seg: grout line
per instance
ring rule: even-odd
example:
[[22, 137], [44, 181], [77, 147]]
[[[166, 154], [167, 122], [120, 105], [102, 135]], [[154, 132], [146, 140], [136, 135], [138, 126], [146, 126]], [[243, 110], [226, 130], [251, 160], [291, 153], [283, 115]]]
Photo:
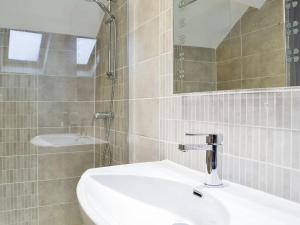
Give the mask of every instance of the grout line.
[[36, 207], [31, 207], [18, 209], [6, 210], [0, 211], [1, 214], [4, 213], [14, 212], [19, 211], [28, 210], [33, 209], [31, 210], [36, 209], [38, 208], [38, 204]]
[[[39, 201], [39, 188], [38, 184], [39, 170], [39, 164], [38, 151], [38, 147], [34, 147], [36, 150], [36, 181], [37, 199], [37, 224], [39, 225], [40, 221], [39, 214], [40, 214], [38, 205]], [[39, 105], [37, 101], [36, 103], [36, 124], [37, 134], [39, 134]], [[39, 86], [39, 80], [38, 78], [34, 78], [36, 79], [36, 84], [38, 88]], [[38, 99], [39, 90], [40, 89], [36, 88], [36, 93], [35, 93]]]
[[[291, 123], [291, 127], [293, 127], [293, 106], [294, 108], [293, 103], [293, 101], [294, 95], [292, 91], [290, 92], [289, 93], [289, 97], [291, 102], [290, 107], [290, 113]], [[293, 138], [294, 134], [292, 132], [291, 134], [290, 141], [291, 145], [290, 162], [291, 167], [293, 164], [293, 146], [294, 148]], [[292, 174], [290, 174], [290, 186], [289, 190], [290, 194], [290, 198], [292, 201], [292, 178], [291, 180]], [[300, 172], [300, 169], [299, 170]]]

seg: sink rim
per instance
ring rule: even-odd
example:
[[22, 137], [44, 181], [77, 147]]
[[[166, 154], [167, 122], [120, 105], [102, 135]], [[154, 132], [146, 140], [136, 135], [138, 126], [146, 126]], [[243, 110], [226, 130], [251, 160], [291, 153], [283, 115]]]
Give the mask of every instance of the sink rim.
[[[213, 189], [205, 189], [205, 192], [211, 194], [222, 202], [225, 207], [229, 212], [230, 218], [230, 225], [248, 225], [253, 224], [253, 221], [258, 222], [259, 225], [263, 224], [267, 221], [277, 225], [287, 225], [300, 223], [300, 204], [257, 190], [237, 184], [226, 181], [227, 187], [225, 188]], [[96, 224], [103, 224], [98, 222], [100, 217], [103, 221], [105, 219], [99, 216], [99, 214], [95, 217], [94, 213], [85, 201], [83, 189], [85, 182], [90, 176], [100, 174], [109, 174], [113, 175], [117, 174], [126, 175], [137, 175], [150, 176], [156, 178], [167, 177], [171, 180], [178, 181], [194, 186], [202, 184], [205, 174], [188, 168], [167, 160], [162, 161], [114, 166], [91, 169], [85, 172], [79, 182], [77, 188], [77, 194], [80, 206], [85, 214]], [[245, 220], [245, 213], [253, 216]], [[236, 211], [241, 209], [244, 212], [237, 215]], [[104, 224], [119, 225], [121, 224], [104, 223]]]
[[[175, 215], [179, 218], [176, 224], [185, 224], [182, 222], [188, 223], [188, 225], [192, 225], [201, 223], [201, 219], [206, 215], [212, 214], [208, 218], [213, 218], [213, 212], [207, 212], [205, 204], [214, 206], [214, 212], [218, 211], [223, 218], [215, 220], [220, 222], [216, 224], [228, 225], [230, 220], [229, 215], [224, 206], [221, 202], [208, 193], [202, 198], [193, 195], [193, 186], [173, 179], [151, 176], [145, 176], [130, 174], [108, 174], [104, 173], [102, 174], [93, 175], [89, 176], [92, 182], [96, 184], [100, 191], [100, 186], [105, 189], [109, 189], [114, 192], [119, 194], [134, 202], [161, 210], [169, 214]], [[130, 183], [123, 189], [120, 184], [116, 186], [115, 182], [119, 183], [127, 179]], [[192, 202], [194, 205], [191, 210], [183, 211], [189, 209], [189, 206], [184, 207], [180, 205], [181, 202], [185, 205]], [[143, 187], [148, 186], [149, 182], [153, 182], [156, 186], [151, 186], [151, 192]], [[168, 189], [168, 192], [161, 192], [157, 185]], [[141, 190], [137, 195], [133, 192], [131, 192], [131, 188]], [[203, 212], [196, 212], [193, 210], [203, 208]], [[171, 206], [168, 201], [165, 201], [167, 197], [171, 198]], [[176, 195], [177, 191], [187, 197], [185, 197]], [[173, 196], [179, 197], [180, 198], [173, 201]], [[88, 193], [84, 193], [87, 196], [92, 197]], [[172, 204], [176, 204], [180, 207], [175, 207]], [[203, 217], [197, 217], [201, 215], [202, 213]], [[147, 193], [151, 193], [148, 196]], [[127, 187], [132, 186], [134, 187]]]

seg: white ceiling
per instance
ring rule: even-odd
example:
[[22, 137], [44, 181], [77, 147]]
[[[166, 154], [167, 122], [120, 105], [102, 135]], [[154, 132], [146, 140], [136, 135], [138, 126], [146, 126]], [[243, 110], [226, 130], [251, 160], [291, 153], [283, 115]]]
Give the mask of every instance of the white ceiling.
[[[67, 34], [86, 37], [96, 37], [98, 33], [104, 14], [102, 10], [94, 3], [88, 2], [84, 0], [0, 0], [0, 28], [21, 29], [33, 31], [44, 32]], [[102, 1], [106, 3], [108, 1], [104, 0]]]

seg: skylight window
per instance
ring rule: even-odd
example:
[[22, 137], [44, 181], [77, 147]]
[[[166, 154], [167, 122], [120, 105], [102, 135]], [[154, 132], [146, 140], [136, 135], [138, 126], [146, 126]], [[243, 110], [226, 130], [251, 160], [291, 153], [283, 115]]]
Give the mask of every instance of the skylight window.
[[77, 38], [77, 64], [82, 65], [84, 65], [88, 64], [89, 60], [96, 43], [96, 39], [82, 38]]
[[42, 34], [36, 33], [26, 32], [20, 31], [10, 30], [9, 43], [9, 49], [8, 58], [12, 60], [31, 61], [38, 61], [41, 44], [42, 36]]

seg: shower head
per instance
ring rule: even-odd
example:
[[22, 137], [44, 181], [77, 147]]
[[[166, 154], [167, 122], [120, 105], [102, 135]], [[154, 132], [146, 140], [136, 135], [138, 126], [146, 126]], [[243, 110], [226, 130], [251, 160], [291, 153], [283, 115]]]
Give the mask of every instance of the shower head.
[[99, 7], [109, 16], [111, 20], [114, 20], [115, 18], [116, 17], [112, 14], [111, 14], [110, 10], [106, 7], [104, 3], [103, 3], [99, 0], [85, 0], [88, 2], [93, 2], [97, 4], [98, 4]]

